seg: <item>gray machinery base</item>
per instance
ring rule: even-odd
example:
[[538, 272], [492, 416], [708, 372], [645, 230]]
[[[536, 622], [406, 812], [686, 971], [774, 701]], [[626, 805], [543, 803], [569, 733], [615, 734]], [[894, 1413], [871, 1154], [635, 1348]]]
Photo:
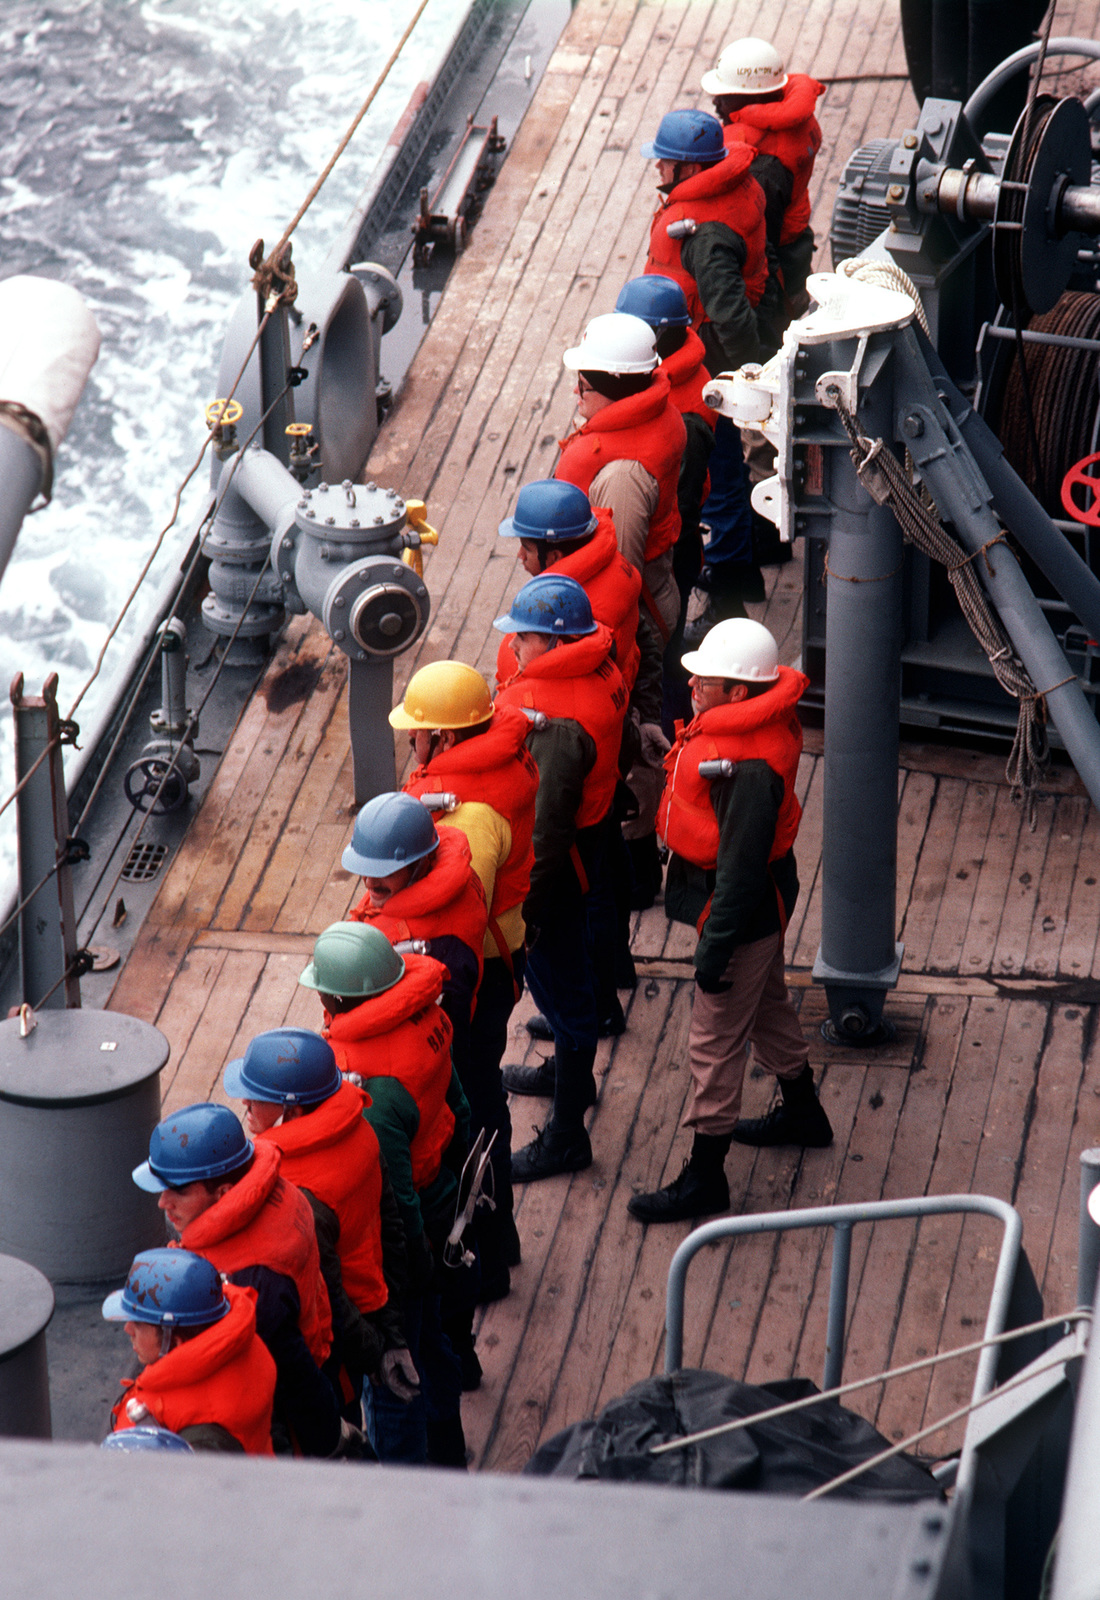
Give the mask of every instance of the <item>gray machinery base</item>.
[[164, 1241], [164, 1231], [154, 1197], [136, 1188], [130, 1173], [148, 1154], [148, 1138], [160, 1115], [159, 1074], [169, 1055], [168, 1043], [155, 1027], [119, 1013], [84, 1010], [41, 1011], [28, 1038], [21, 1038], [18, 1018], [0, 1023], [0, 1250], [33, 1264], [55, 1282], [74, 1283], [123, 1278], [136, 1251]]
[[22, 1261], [9, 1256], [0, 1256], [0, 1437], [50, 1439], [52, 1432], [45, 1331], [54, 1311], [54, 1295], [49, 1283], [39, 1271]]

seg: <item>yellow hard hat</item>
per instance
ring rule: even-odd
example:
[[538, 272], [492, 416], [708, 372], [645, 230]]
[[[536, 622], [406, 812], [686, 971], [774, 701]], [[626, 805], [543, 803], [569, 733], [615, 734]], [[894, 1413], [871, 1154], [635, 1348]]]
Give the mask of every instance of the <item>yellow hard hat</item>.
[[402, 704], [389, 713], [389, 723], [396, 729], [454, 729], [471, 727], [487, 722], [493, 715], [492, 697], [487, 682], [475, 669], [461, 662], [445, 660], [428, 664], [417, 671], [409, 681]]

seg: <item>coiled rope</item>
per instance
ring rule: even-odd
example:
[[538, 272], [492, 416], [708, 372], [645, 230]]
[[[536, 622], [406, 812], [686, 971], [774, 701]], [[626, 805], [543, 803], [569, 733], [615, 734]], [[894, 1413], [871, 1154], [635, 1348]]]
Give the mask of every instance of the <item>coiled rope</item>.
[[923, 498], [905, 468], [880, 439], [867, 438], [835, 388], [828, 393], [850, 440], [852, 462], [861, 483], [879, 505], [889, 505], [902, 530], [904, 540], [944, 567], [968, 625], [987, 656], [998, 682], [1018, 703], [1017, 728], [1006, 766], [1006, 778], [1015, 800], [1026, 800], [1029, 828], [1035, 830], [1037, 792], [1050, 762], [1045, 697], [1036, 687], [996, 615], [973, 567], [980, 556], [991, 573], [988, 550], [1008, 537], [1003, 531], [971, 555], [946, 531], [933, 503]]

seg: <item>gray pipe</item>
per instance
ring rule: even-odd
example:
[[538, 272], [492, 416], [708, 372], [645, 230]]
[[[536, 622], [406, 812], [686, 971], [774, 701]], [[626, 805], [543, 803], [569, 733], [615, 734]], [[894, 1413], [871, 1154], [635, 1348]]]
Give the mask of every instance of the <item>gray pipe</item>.
[[1092, 1327], [1075, 1412], [1052, 1588], [1052, 1600], [1096, 1600], [1100, 1565], [1100, 1541], [1097, 1530], [1100, 1501], [1100, 1339], [1096, 1331], [1100, 1323], [1100, 1307], [1093, 1303]]
[[43, 483], [43, 462], [40, 453], [27, 439], [10, 427], [0, 425], [0, 577], [6, 568], [23, 521]]
[[1088, 1209], [1088, 1200], [1093, 1191], [1100, 1183], [1100, 1148], [1090, 1148], [1081, 1152], [1080, 1163], [1079, 1237], [1078, 1260], [1078, 1282], [1077, 1305], [1088, 1306], [1092, 1304], [1100, 1275], [1100, 1225], [1093, 1221]]
[[1078, 553], [1006, 461], [1003, 446], [992, 430], [944, 375], [936, 371], [936, 387], [989, 486], [996, 509], [1012, 533], [1077, 615], [1092, 637], [1100, 639], [1100, 580]]
[[991, 492], [953, 421], [937, 399], [932, 380], [912, 333], [905, 329], [898, 338], [898, 350], [905, 369], [902, 392], [912, 394], [917, 402], [903, 407], [907, 445], [942, 514], [953, 524], [962, 545], [973, 554], [985, 551], [975, 568], [1019, 657], [1045, 703], [1094, 805], [1100, 806], [1100, 727], [1086, 698], [1013, 554], [1000, 539], [1001, 527], [991, 508]]
[[[860, 485], [848, 450], [828, 450], [826, 495], [835, 507], [828, 547], [824, 794], [822, 857], [823, 885], [821, 945], [813, 976], [826, 985], [833, 1025], [846, 1034], [854, 1017], [861, 1032], [880, 1021], [886, 987], [896, 979], [897, 764], [898, 760], [903, 542], [900, 528], [890, 508], [877, 505]], [[893, 417], [892, 385], [888, 381], [871, 386], [863, 398], [862, 425], [874, 436], [890, 436]], [[848, 370], [854, 357], [855, 341], [839, 341], [829, 350], [829, 361], [837, 370]], [[891, 336], [878, 334], [870, 350], [872, 355]], [[849, 1011], [855, 1000], [863, 1010]]]
[[[963, 113], [972, 126], [989, 101], [1003, 85], [1009, 81], [1021, 67], [1038, 57], [1040, 46], [1036, 42], [1022, 48], [1006, 58], [974, 89], [963, 108]], [[1061, 37], [1048, 41], [1046, 55], [1077, 55], [1100, 60], [1100, 43], [1085, 38]]]
[[223, 469], [219, 487], [219, 508], [214, 521], [214, 533], [223, 517], [238, 524], [241, 514], [240, 501], [253, 512], [260, 525], [269, 530], [275, 526], [281, 515], [294, 506], [301, 497], [301, 486], [285, 466], [257, 443], [229, 460]]

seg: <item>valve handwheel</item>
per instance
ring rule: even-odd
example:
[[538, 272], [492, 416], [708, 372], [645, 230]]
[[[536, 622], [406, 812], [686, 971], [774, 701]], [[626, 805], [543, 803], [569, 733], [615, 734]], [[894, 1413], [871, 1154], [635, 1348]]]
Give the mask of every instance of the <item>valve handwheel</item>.
[[[1100, 467], [1100, 451], [1085, 457], [1073, 465], [1065, 475], [1061, 488], [1061, 502], [1068, 516], [1090, 527], [1100, 527], [1100, 472], [1092, 472], [1087, 469]], [[1078, 503], [1073, 490], [1082, 485], [1091, 499], [1083, 509]]]
[[178, 769], [174, 768], [169, 772], [169, 762], [156, 756], [145, 756], [132, 763], [125, 774], [124, 785], [126, 796], [135, 809], [144, 813], [150, 810], [159, 815], [174, 811], [184, 804], [188, 797], [188, 786]]
[[243, 413], [243, 408], [237, 400], [232, 399], [227, 402], [222, 399], [217, 399], [207, 405], [205, 412], [206, 420], [209, 427], [232, 425], [239, 421]]

